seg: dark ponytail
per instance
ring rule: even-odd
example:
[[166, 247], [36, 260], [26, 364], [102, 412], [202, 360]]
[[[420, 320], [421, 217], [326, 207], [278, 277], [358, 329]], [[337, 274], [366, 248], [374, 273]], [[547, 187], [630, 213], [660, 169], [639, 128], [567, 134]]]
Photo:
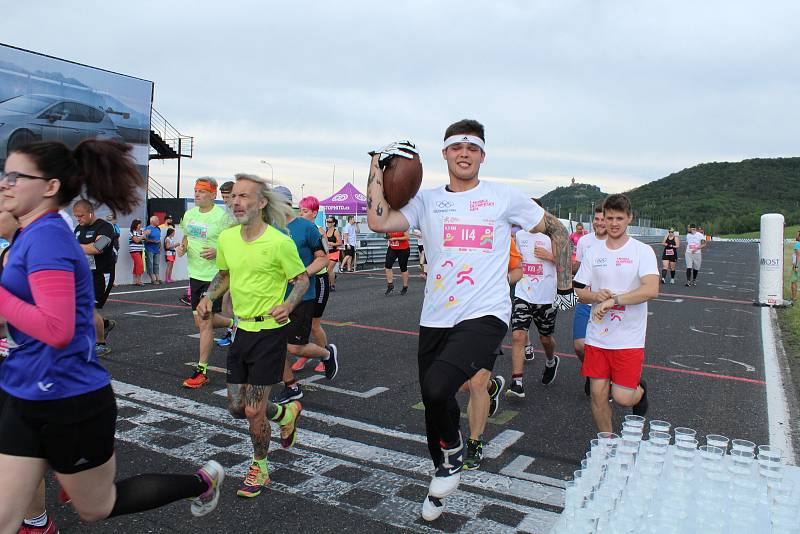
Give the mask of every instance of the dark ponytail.
[[99, 204], [104, 204], [116, 213], [129, 214], [141, 204], [140, 192], [144, 185], [144, 181], [130, 153], [132, 149], [131, 145], [109, 140], [88, 139], [83, 141], [72, 152], [61, 142], [38, 142], [21, 147], [13, 151], [30, 157], [46, 177], [59, 179], [60, 183], [57, 199], [60, 206], [67, 205], [84, 191], [87, 196]]

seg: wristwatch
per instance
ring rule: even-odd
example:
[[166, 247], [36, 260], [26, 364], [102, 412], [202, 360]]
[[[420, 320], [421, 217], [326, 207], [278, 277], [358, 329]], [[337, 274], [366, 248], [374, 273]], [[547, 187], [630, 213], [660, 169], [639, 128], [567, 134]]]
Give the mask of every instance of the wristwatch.
[[613, 298], [613, 302], [615, 306], [618, 306], [619, 304], [619, 296], [617, 295], [616, 294]]

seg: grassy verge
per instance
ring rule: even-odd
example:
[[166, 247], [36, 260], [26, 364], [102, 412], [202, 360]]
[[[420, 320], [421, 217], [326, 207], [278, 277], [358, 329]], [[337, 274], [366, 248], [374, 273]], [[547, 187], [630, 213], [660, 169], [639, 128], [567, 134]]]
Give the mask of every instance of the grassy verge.
[[[793, 306], [777, 310], [779, 325], [793, 384], [786, 386], [787, 394], [794, 396], [794, 400], [789, 400], [790, 405], [800, 400], [800, 302]], [[784, 250], [784, 263], [787, 267], [784, 271], [784, 299], [791, 299], [790, 279], [791, 269], [791, 257], [794, 245], [786, 244]], [[795, 428], [795, 444], [798, 444], [797, 426]]]
[[[730, 234], [718, 236], [725, 238], [760, 238], [760, 231], [755, 231], [751, 232], [736, 234]], [[800, 231], [800, 225], [794, 225], [785, 227], [784, 232], [784, 238], [789, 239], [794, 239], [796, 236], [798, 231]]]

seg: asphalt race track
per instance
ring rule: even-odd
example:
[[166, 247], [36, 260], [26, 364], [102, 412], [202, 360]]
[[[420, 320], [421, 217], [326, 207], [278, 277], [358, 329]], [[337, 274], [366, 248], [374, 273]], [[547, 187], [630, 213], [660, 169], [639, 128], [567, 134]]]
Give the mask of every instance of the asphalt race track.
[[[446, 500], [447, 513], [437, 522], [425, 524], [418, 513], [431, 475], [417, 382], [416, 335], [424, 284], [413, 276], [408, 296], [384, 296], [385, 282], [382, 271], [340, 275], [324, 318], [329, 339], [339, 346], [341, 369], [334, 382], [314, 375], [310, 364], [299, 376], [307, 380], [298, 445], [289, 451], [279, 450], [274, 426], [270, 459], [272, 483], [260, 497], [250, 500], [236, 497], [235, 491], [250, 460], [251, 446], [245, 425], [227, 415], [223, 393], [226, 349], [214, 348], [210, 383], [197, 392], [180, 387], [196, 359], [197, 341], [190, 311], [177, 300], [185, 292], [181, 283], [138, 290], [126, 286], [115, 289], [104, 312], [119, 323], [108, 339], [114, 351], [106, 361], [114, 379], [119, 406], [117, 453], [120, 477], [142, 472], [191, 472], [213, 457], [229, 470], [218, 510], [203, 519], [190, 516], [188, 502], [95, 525], [84, 525], [70, 508], [56, 503], [56, 486], [48, 476], [48, 509], [63, 532], [277, 532], [547, 532], [563, 500], [563, 483], [579, 465], [595, 432], [571, 340], [572, 311], [559, 315], [555, 337], [561, 361], [556, 380], [547, 388], [540, 384], [544, 355], [526, 364], [526, 398], [519, 403], [503, 399], [498, 415], [487, 425], [485, 459], [481, 470], [464, 473], [459, 492]], [[711, 432], [766, 443], [769, 436], [759, 309], [752, 305], [757, 289], [757, 244], [714, 243], [706, 250], [697, 287], [685, 288], [682, 253], [675, 285], [664, 285], [659, 299], [651, 303], [644, 374], [650, 386], [649, 417], [697, 429], [699, 439]], [[510, 347], [494, 371], [510, 379]], [[615, 409], [615, 426], [627, 411]]]

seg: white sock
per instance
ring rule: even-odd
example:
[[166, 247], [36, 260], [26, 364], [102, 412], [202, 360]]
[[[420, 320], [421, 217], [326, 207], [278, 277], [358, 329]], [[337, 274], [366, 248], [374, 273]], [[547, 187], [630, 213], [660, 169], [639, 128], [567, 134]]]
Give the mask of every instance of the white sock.
[[46, 511], [38, 517], [28, 519], [28, 518], [24, 519], [24, 524], [28, 526], [35, 527], [43, 527], [47, 525], [48, 521], [48, 516]]

